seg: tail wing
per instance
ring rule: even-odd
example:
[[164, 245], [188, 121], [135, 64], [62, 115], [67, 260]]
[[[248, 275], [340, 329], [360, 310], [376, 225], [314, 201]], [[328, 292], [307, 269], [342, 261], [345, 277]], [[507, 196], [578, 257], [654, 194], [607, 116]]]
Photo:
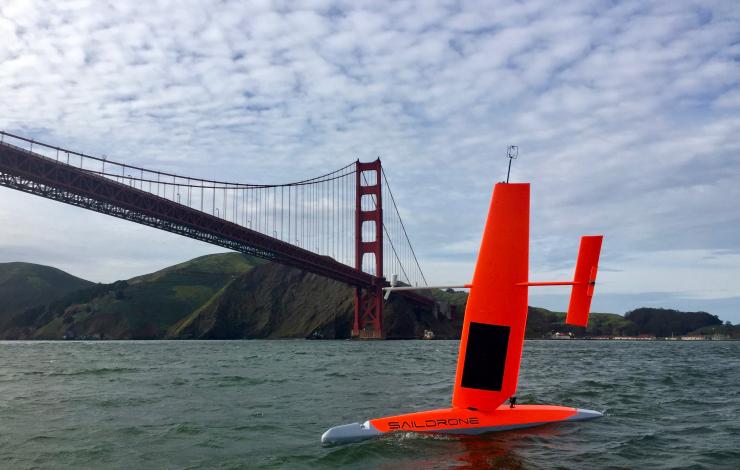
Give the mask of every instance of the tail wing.
[[529, 184], [508, 184], [500, 183], [495, 186], [466, 308], [460, 346], [452, 404], [456, 407], [494, 410], [515, 393], [517, 383], [527, 314], [528, 289], [517, 284], [528, 281], [529, 224]]
[[585, 327], [588, 323], [590, 307], [596, 279], [599, 258], [603, 236], [583, 236], [581, 239], [574, 278], [570, 301], [566, 318], [566, 323], [572, 325]]

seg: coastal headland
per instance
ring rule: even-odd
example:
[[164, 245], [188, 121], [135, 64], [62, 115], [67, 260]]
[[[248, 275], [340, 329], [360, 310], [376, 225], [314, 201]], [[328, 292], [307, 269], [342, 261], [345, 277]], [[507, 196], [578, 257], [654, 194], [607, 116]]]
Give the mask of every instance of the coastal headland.
[[[27, 263], [0, 263], [0, 339], [43, 340], [195, 339], [309, 338], [318, 339], [349, 339], [353, 314], [352, 289], [342, 283], [238, 253], [225, 253], [200, 257], [156, 272], [108, 284], [92, 283], [51, 267]], [[588, 328], [566, 326], [563, 322], [564, 313], [530, 306], [526, 334], [528, 339], [651, 339], [715, 340], [740, 339], [740, 325], [733, 326], [706, 312], [682, 312], [667, 309], [639, 308], [622, 315], [610, 313], [593, 313]], [[435, 310], [407, 302], [402, 296], [391, 296], [385, 307], [385, 326], [387, 339], [407, 339], [418, 338], [455, 339], [459, 337], [467, 295], [463, 291], [431, 291], [437, 303]]]

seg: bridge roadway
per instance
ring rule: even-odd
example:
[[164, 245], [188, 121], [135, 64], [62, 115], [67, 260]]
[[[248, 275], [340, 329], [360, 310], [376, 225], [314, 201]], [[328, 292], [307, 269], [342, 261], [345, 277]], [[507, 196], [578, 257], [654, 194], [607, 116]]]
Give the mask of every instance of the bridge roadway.
[[0, 185], [160, 229], [291, 266], [354, 286], [366, 288], [384, 286], [386, 281], [341, 263], [330, 257], [317, 254], [242, 226], [116, 181], [51, 159], [7, 143], [0, 143]]

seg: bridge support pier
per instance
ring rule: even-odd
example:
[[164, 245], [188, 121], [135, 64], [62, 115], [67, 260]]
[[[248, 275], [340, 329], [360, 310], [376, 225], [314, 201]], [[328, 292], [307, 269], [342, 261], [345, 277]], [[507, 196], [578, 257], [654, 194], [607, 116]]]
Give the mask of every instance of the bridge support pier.
[[[355, 268], [363, 272], [363, 261], [366, 254], [371, 254], [374, 258], [374, 274], [375, 285], [368, 288], [355, 287], [355, 313], [352, 337], [379, 339], [384, 337], [382, 320], [383, 300], [382, 284], [384, 280], [383, 275], [383, 220], [381, 179], [382, 181], [382, 170], [380, 158], [372, 162], [364, 163], [357, 161], [356, 166], [356, 193], [355, 228]], [[373, 224], [373, 230], [363, 230], [365, 224]]]
[[372, 288], [368, 289], [360, 288], [355, 288], [355, 319], [353, 329], [353, 336], [362, 339], [384, 339], [383, 331], [382, 314], [383, 301], [382, 290], [379, 288]]

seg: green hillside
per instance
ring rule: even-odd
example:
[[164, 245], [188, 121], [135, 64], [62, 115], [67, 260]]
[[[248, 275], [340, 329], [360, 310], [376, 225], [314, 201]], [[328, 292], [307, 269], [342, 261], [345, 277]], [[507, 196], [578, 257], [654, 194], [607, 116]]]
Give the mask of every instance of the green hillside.
[[[206, 304], [174, 325], [168, 332], [168, 337], [185, 339], [284, 338], [303, 338], [311, 336], [329, 339], [350, 337], [354, 312], [353, 290], [350, 286], [293, 268], [271, 263], [259, 267], [236, 278]], [[385, 331], [388, 338], [418, 338], [422, 336], [424, 329], [432, 329], [441, 337], [453, 338], [458, 335], [456, 326], [449, 321], [437, 319], [431, 312], [407, 301], [403, 296], [395, 295], [384, 306]]]
[[[591, 312], [587, 328], [565, 325], [566, 313], [552, 311], [542, 308], [529, 306], [525, 336], [530, 339], [550, 338], [554, 332], [569, 333], [576, 337], [619, 336], [634, 336], [642, 334], [664, 337], [687, 334], [704, 335], [725, 335], [731, 338], [740, 338], [740, 326], [723, 325], [717, 316], [704, 312], [687, 312], [658, 308], [641, 308], [630, 311], [625, 315]], [[467, 293], [448, 290], [433, 292], [435, 299], [448, 302], [455, 307], [461, 316], [467, 300]]]
[[666, 337], [674, 335], [683, 335], [701, 328], [722, 325], [722, 321], [715, 315], [712, 315], [706, 312], [681, 312], [676, 310], [659, 308], [643, 308], [645, 307], [630, 311], [625, 314], [625, 318], [635, 324], [640, 333], [647, 333], [662, 337]]
[[[225, 339], [248, 338], [349, 338], [352, 326], [354, 311], [353, 289], [347, 285], [293, 268], [237, 253], [225, 253], [200, 257], [156, 272], [109, 284], [93, 284], [52, 268], [24, 263], [0, 263], [0, 339]], [[564, 325], [565, 313], [529, 306], [526, 334], [527, 339], [550, 338], [554, 332], [571, 333], [574, 337], [651, 335], [664, 336], [687, 334], [716, 335], [736, 338], [740, 336], [740, 327], [722, 324], [716, 316], [703, 312], [682, 312], [664, 309], [642, 308], [631, 311], [624, 316], [606, 313], [592, 313], [587, 328]], [[468, 293], [449, 290], [437, 290], [430, 293], [438, 302], [439, 314], [409, 301], [402, 295], [392, 295], [384, 306], [384, 331], [388, 339], [421, 338], [425, 330], [432, 330], [438, 339], [459, 338]]]
[[733, 325], [727, 322], [722, 325], [717, 325], [705, 326], [690, 332], [689, 335], [711, 336], [720, 335], [729, 339], [740, 340], [740, 325]]
[[51, 339], [90, 337], [95, 338], [136, 339], [161, 338], [169, 327], [207, 302], [231, 280], [265, 261], [237, 253], [227, 253], [200, 257], [150, 274], [73, 293], [42, 308], [33, 309], [24, 313], [20, 338]]
[[637, 329], [634, 324], [620, 315], [616, 314], [592, 312], [589, 317], [589, 322], [586, 328], [568, 325], [565, 324], [566, 313], [562, 312], [554, 312], [542, 308], [530, 307], [528, 316], [526, 338], [549, 338], [554, 332], [571, 333], [575, 336], [617, 336], [637, 334]]
[[14, 262], [10, 263], [0, 263], [0, 327], [6, 325], [17, 315], [30, 308], [46, 304], [58, 299], [71, 292], [90, 287], [93, 283], [79, 278], [52, 267], [22, 262]]

